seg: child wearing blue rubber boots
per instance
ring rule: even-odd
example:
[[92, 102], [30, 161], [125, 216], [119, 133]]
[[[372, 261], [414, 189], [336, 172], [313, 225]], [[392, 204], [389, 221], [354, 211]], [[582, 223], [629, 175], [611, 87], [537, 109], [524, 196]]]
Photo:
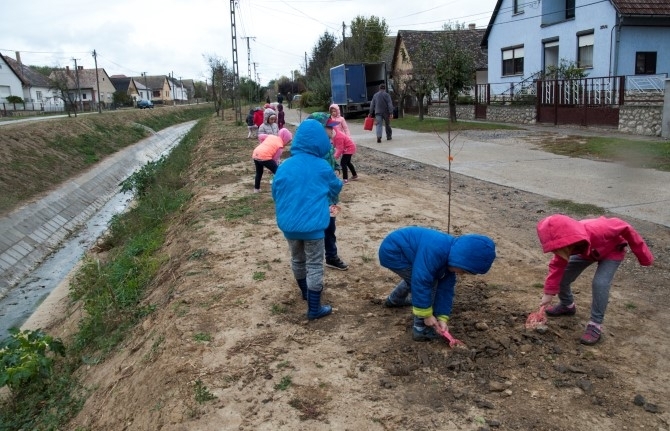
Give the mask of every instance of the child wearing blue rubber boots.
[[302, 294], [303, 299], [308, 301], [308, 319], [313, 320], [326, 316], [332, 312], [331, 305], [321, 305], [324, 270], [324, 232], [330, 223], [330, 203], [341, 191], [343, 184], [324, 157], [331, 151], [330, 137], [320, 122], [312, 119], [307, 119], [300, 124], [293, 138], [290, 157], [283, 162], [277, 169], [272, 186], [272, 195], [275, 203], [277, 223], [288, 242], [291, 258], [292, 271]]
[[496, 256], [494, 242], [488, 237], [476, 234], [469, 234], [456, 237], [430, 228], [411, 226], [392, 231], [382, 242], [379, 249], [380, 264], [400, 276], [401, 280], [386, 299], [385, 307], [397, 307], [412, 306], [414, 316], [413, 341], [426, 341], [441, 337], [435, 329], [436, 326], [442, 331], [448, 330], [447, 324], [452, 310], [457, 275], [466, 274], [485, 274], [490, 269]]

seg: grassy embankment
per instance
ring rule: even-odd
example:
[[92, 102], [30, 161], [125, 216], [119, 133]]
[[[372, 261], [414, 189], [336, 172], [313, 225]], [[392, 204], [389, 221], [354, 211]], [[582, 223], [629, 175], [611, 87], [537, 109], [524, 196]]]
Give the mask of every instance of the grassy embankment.
[[85, 115], [69, 118], [56, 118], [26, 123], [6, 124], [2, 126], [0, 136], [0, 215], [7, 213], [17, 206], [44, 193], [60, 183], [81, 173], [107, 156], [135, 143], [148, 136], [152, 131], [158, 131], [173, 125], [201, 118], [212, 113], [213, 109], [211, 103], [174, 108], [168, 107], [149, 110], [131, 110]]
[[[65, 340], [65, 357], [55, 356], [53, 368], [50, 372], [34, 374], [21, 385], [15, 385], [9, 395], [0, 401], [0, 430], [39, 429], [61, 429], [78, 413], [85, 401], [88, 392], [78, 381], [77, 372], [82, 366], [103, 361], [142, 318], [155, 310], [153, 305], [141, 305], [145, 291], [166, 259], [159, 253], [165, 241], [166, 230], [172, 217], [191, 197], [189, 185], [183, 177], [190, 165], [194, 147], [201, 138], [208, 123], [220, 120], [211, 117], [211, 107], [207, 112], [191, 113], [186, 120], [182, 115], [177, 122], [174, 117], [146, 119], [144, 124], [156, 129], [206, 115], [211, 118], [201, 120], [181, 141], [168, 156], [146, 165], [125, 181], [122, 188], [134, 191], [137, 202], [128, 212], [114, 217], [106, 236], [100, 247], [107, 251], [105, 258], [87, 257], [70, 286], [70, 298], [79, 303], [84, 311], [76, 332], [71, 339]], [[116, 142], [130, 142], [138, 134], [131, 126], [122, 130], [133, 137], [118, 138]], [[27, 357], [16, 352], [3, 351], [1, 357]], [[7, 376], [7, 369], [3, 365], [0, 369], [0, 377]], [[29, 346], [24, 346], [25, 352], [36, 352]], [[12, 370], [21, 369], [21, 364], [13, 364]]]

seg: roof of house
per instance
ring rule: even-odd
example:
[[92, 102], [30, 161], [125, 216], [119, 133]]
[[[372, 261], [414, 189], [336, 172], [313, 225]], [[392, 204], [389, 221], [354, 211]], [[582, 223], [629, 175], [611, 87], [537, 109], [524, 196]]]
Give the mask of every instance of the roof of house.
[[[459, 44], [468, 50], [475, 53], [475, 66], [476, 70], [484, 70], [488, 68], [487, 55], [480, 47], [480, 42], [485, 30], [481, 29], [464, 29], [460, 30], [426, 31], [418, 31], [402, 30], [398, 31], [398, 35], [395, 44], [393, 59], [395, 62], [398, 57], [401, 41], [404, 45], [409, 53], [414, 58], [427, 50], [422, 50], [420, 46], [428, 46], [427, 54], [435, 58], [432, 53], [438, 51], [442, 45], [442, 36], [450, 36], [456, 38]], [[395, 64], [392, 64], [392, 68], [395, 68]]]
[[133, 78], [136, 83], [140, 83], [144, 86], [152, 90], [162, 89], [166, 79], [166, 75], [160, 75], [156, 76], [137, 76]]
[[116, 90], [116, 91], [127, 92], [130, 84], [131, 78], [124, 76], [120, 76], [116, 75], [111, 77], [110, 76], [110, 81], [114, 86]]
[[670, 2], [667, 0], [610, 0], [619, 14], [626, 16], [634, 16], [638, 15], [651, 16], [670, 16]]
[[18, 61], [7, 56], [3, 56], [0, 54], [4, 60], [21, 81], [23, 85], [35, 87], [40, 87], [49, 88], [52, 84], [48, 77], [43, 75], [26, 65], [19, 63]]
[[[670, 1], [666, 0], [609, 0], [618, 13], [623, 16], [641, 16], [670, 17]], [[484, 48], [488, 47], [488, 37], [501, 6], [503, 0], [497, 0], [497, 2], [484, 35], [481, 41], [481, 46]]]

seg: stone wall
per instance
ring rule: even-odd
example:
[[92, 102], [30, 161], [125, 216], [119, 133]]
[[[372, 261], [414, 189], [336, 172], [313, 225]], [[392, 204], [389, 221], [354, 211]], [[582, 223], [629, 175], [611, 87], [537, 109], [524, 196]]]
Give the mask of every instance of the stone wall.
[[[432, 104], [427, 107], [427, 115], [436, 117], [449, 118], [449, 109], [448, 104], [444, 103], [445, 104]], [[463, 120], [467, 120], [467, 121], [475, 119], [474, 110], [474, 105], [457, 105], [456, 108], [457, 114], [457, 118]]]
[[537, 116], [536, 113], [536, 109], [534, 105], [519, 105], [515, 106], [513, 105], [489, 105], [487, 108], [487, 121], [521, 124], [535, 124]]
[[[518, 105], [514, 106], [506, 105], [489, 105], [487, 108], [487, 116], [486, 121], [510, 123], [523, 124], [535, 124], [536, 120], [535, 105]], [[475, 120], [474, 109], [474, 105], [457, 105], [457, 118], [463, 120]], [[428, 106], [428, 116], [448, 118], [448, 106], [445, 104], [433, 104]]]
[[661, 136], [663, 110], [663, 106], [658, 106], [622, 105], [619, 110], [619, 123], [618, 130], [621, 132], [649, 136]]
[[[641, 104], [639, 99], [632, 104], [626, 104], [620, 107], [620, 112], [618, 130], [623, 133], [651, 136], [661, 136], [663, 115], [663, 106], [656, 103]], [[534, 105], [488, 105], [487, 110], [486, 121], [519, 124], [536, 124], [536, 109]], [[448, 104], [432, 104], [426, 107], [428, 116], [448, 118]], [[474, 120], [474, 105], [457, 105], [457, 114], [459, 120]]]

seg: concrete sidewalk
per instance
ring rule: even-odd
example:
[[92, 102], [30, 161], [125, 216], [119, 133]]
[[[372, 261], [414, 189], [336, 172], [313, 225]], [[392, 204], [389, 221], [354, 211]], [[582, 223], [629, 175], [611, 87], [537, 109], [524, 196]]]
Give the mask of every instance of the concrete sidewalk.
[[[459, 134], [452, 143], [452, 172], [556, 199], [567, 199], [577, 203], [592, 204], [605, 208], [611, 213], [627, 217], [632, 217], [670, 227], [670, 173], [648, 169], [630, 168], [617, 164], [562, 156], [534, 149], [533, 145], [520, 137], [539, 134], [586, 135], [629, 137], [615, 132], [571, 127], [532, 125], [517, 125], [524, 130], [496, 132], [493, 138], [468, 138], [466, 132]], [[448, 168], [447, 146], [435, 134], [415, 132], [394, 128], [393, 139], [389, 142], [383, 135], [381, 144], [377, 144], [374, 132], [365, 131], [357, 122], [349, 129], [356, 144], [445, 169]], [[286, 110], [286, 122], [296, 124], [307, 116], [295, 110]], [[654, 139], [634, 136], [635, 139]]]

